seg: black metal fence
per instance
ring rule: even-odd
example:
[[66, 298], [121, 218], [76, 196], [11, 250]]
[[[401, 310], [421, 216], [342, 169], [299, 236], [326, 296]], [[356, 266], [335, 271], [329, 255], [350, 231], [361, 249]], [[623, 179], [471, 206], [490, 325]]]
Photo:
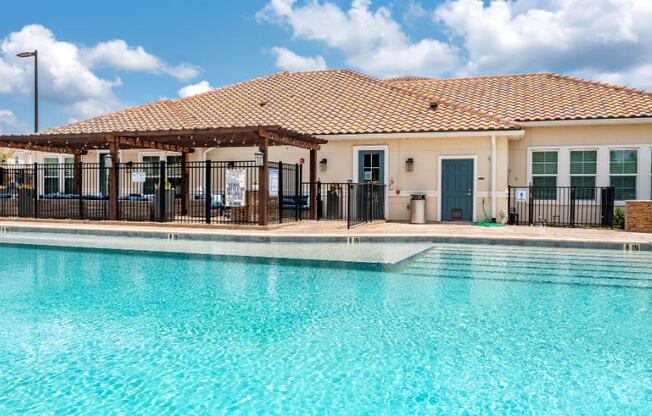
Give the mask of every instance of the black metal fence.
[[[341, 182], [316, 182], [316, 220], [323, 220], [346, 221], [348, 228], [372, 221], [385, 219], [385, 185], [368, 182], [363, 183]], [[303, 183], [303, 197], [309, 197], [311, 183]], [[303, 218], [310, 218], [309, 205], [307, 210], [303, 212]]]
[[[122, 221], [148, 221], [190, 223], [258, 224], [260, 215], [259, 192], [261, 168], [252, 161], [207, 161], [203, 162], [155, 163], [120, 163], [116, 165], [117, 187], [117, 208], [116, 219]], [[27, 165], [0, 165], [0, 217], [110, 220], [110, 192], [112, 168], [95, 163], [48, 163]], [[270, 224], [300, 220], [308, 202], [301, 194], [301, 165], [269, 162], [267, 217]]]
[[558, 187], [536, 186], [516, 187], [508, 186], [508, 207], [509, 223], [516, 225], [541, 225], [561, 227], [613, 227], [614, 205], [614, 187]]
[[[311, 187], [315, 193], [315, 214], [317, 220], [338, 220], [347, 222], [348, 227], [385, 218], [385, 186], [373, 183], [302, 183], [302, 165], [268, 162], [268, 189], [267, 212], [261, 210], [259, 189], [262, 169], [252, 161], [160, 162], [152, 163], [142, 162], [118, 163], [113, 170], [104, 164], [92, 163], [79, 163], [16, 165], [0, 165], [0, 217], [107, 220], [114, 218], [120, 221], [196, 223], [219, 224], [259, 224], [260, 215], [265, 213], [268, 225], [311, 218]], [[117, 204], [114, 217], [111, 211], [110, 189], [116, 186]]]

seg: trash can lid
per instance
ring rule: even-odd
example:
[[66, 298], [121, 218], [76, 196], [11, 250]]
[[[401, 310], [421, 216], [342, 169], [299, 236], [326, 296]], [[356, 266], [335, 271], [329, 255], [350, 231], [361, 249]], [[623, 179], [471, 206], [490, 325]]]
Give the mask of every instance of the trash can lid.
[[411, 195], [410, 193], [411, 199], [415, 200], [420, 199], [425, 199], [426, 195], [425, 193], [412, 193]]

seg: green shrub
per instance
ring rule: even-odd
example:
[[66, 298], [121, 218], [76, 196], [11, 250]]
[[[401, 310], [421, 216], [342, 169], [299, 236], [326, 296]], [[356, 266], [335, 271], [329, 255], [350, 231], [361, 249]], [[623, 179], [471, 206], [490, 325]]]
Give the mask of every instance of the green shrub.
[[614, 212], [613, 224], [615, 228], [618, 228], [623, 229], [625, 226], [625, 212], [623, 208], [617, 207]]

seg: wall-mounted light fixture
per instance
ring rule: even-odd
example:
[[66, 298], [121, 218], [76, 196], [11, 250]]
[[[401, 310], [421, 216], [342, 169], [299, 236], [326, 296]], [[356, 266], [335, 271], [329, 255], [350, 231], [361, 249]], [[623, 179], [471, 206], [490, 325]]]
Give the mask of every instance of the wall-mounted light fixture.
[[104, 162], [105, 167], [110, 169], [111, 168], [113, 167], [114, 159], [113, 161], [113, 156], [111, 153], [107, 153], [105, 157]]
[[327, 160], [328, 159], [324, 158], [319, 162], [320, 166], [320, 171], [324, 172], [327, 171]]
[[405, 162], [405, 168], [406, 172], [412, 172], [414, 169], [414, 162], [413, 158], [407, 158]]
[[263, 166], [264, 162], [264, 154], [262, 150], [260, 149], [256, 152], [255, 153], [255, 160], [256, 166], [261, 167]]

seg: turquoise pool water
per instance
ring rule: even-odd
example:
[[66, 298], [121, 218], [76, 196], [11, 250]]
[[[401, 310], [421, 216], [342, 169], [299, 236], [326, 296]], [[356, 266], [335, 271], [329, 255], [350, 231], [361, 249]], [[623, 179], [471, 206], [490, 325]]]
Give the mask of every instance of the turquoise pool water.
[[447, 245], [437, 246], [393, 271], [381, 271], [361, 266], [351, 269], [276, 261], [233, 261], [204, 257], [1, 245], [0, 270], [0, 414], [317, 414], [609, 414], [648, 415], [652, 413], [652, 267], [649, 253]]

